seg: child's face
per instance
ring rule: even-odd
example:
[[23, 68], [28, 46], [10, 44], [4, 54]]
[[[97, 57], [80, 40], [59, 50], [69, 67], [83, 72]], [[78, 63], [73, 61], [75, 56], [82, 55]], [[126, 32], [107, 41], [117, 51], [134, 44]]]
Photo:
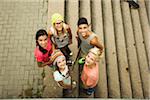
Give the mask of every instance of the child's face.
[[86, 37], [87, 33], [89, 30], [89, 26], [86, 24], [82, 24], [78, 26], [78, 32], [83, 36], [81, 37]]
[[57, 64], [59, 68], [65, 68], [66, 64], [66, 60], [65, 57], [62, 57], [58, 59]]
[[45, 35], [41, 35], [43, 36], [39, 36], [38, 40], [37, 40], [39, 45], [43, 48], [46, 48], [48, 41], [48, 37]]
[[63, 21], [59, 20], [57, 21], [56, 21], [54, 25], [56, 29], [56, 30], [61, 31], [63, 27]]
[[87, 56], [86, 55], [85, 64], [87, 65], [91, 65], [95, 63], [96, 61], [96, 55], [90, 52], [89, 52]]

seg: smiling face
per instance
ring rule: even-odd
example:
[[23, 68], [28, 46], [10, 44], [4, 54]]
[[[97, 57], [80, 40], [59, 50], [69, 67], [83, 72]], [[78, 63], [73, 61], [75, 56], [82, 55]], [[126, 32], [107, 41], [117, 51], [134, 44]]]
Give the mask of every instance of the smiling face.
[[58, 20], [54, 23], [54, 27], [55, 27], [57, 31], [62, 31], [63, 25], [63, 21], [62, 20]]
[[85, 64], [89, 66], [90, 65], [91, 65], [95, 64], [96, 60], [96, 55], [90, 52], [89, 52], [87, 56], [86, 55]]
[[82, 36], [83, 38], [87, 36], [87, 34], [89, 31], [89, 26], [86, 24], [82, 24], [78, 26], [78, 31]]
[[57, 66], [62, 69], [64, 69], [66, 65], [66, 60], [64, 56], [61, 56], [57, 61]]
[[43, 48], [46, 48], [47, 46], [48, 41], [48, 37], [46, 35], [43, 35], [39, 36], [37, 41], [39, 45]]

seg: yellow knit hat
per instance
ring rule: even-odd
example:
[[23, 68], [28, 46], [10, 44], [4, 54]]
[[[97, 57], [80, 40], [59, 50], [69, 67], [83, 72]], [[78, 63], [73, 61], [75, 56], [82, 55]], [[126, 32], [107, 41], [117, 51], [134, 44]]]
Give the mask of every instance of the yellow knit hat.
[[54, 13], [51, 18], [51, 23], [53, 26], [55, 22], [56, 24], [56, 21], [60, 20], [64, 21], [63, 17], [58, 13]]

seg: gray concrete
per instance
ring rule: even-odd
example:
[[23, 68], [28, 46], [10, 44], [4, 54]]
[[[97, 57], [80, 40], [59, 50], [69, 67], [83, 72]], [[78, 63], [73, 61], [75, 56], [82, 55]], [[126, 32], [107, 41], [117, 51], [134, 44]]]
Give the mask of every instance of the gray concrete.
[[113, 12], [114, 18], [115, 34], [116, 42], [117, 52], [118, 62], [119, 60], [118, 65], [119, 75], [120, 85], [121, 97], [125, 98], [129, 97], [128, 98], [130, 97], [131, 99], [132, 95], [131, 84], [129, 75], [128, 71], [129, 67], [127, 59], [127, 55], [126, 50], [125, 40], [123, 26], [123, 21], [121, 11], [120, 0], [116, 0], [112, 2], [113, 6], [113, 8], [114, 14]]
[[134, 98], [143, 98], [143, 93], [141, 79], [140, 75], [138, 62], [136, 50], [134, 36], [132, 23], [130, 10], [133, 10], [129, 8], [127, 3], [126, 2], [122, 2], [123, 19], [124, 23], [125, 38], [126, 40], [126, 47], [128, 59], [129, 69], [131, 82], [132, 90], [132, 94]]
[[114, 24], [113, 19], [112, 4], [111, 0], [102, 0], [103, 8], [103, 19], [104, 23], [103, 21], [104, 28], [105, 44], [106, 60], [108, 82], [108, 85], [109, 97], [116, 98], [120, 98], [120, 85], [119, 81], [118, 66], [117, 59], [116, 46], [115, 41]]
[[[41, 78], [42, 69], [39, 69], [36, 64], [34, 56], [35, 40], [35, 34], [38, 29], [42, 28], [46, 29], [47, 13], [47, 5], [46, 0], [0, 0], [0, 98], [13, 98], [30, 97], [32, 92], [34, 95], [34, 97], [38, 97], [36, 96], [41, 94], [37, 92], [42, 85], [40, 81], [42, 81]], [[28, 93], [25, 91], [30, 91]]]
[[[103, 23], [102, 4], [102, 0], [92, 0], [92, 5], [91, 3], [92, 9], [91, 13], [92, 12], [91, 14], [92, 16], [91, 20], [92, 18], [92, 29], [97, 35], [101, 43], [104, 45], [104, 38]], [[104, 53], [102, 58], [98, 61], [100, 61], [99, 66], [99, 79], [100, 83], [99, 81], [98, 84], [96, 88], [95, 97], [100, 98], [106, 98], [108, 97], [107, 82], [106, 64], [105, 57], [105, 53]]]

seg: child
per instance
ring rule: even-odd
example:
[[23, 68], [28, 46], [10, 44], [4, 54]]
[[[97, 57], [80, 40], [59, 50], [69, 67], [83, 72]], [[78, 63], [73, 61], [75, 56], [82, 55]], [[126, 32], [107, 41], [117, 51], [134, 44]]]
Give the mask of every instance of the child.
[[58, 85], [64, 89], [64, 91], [70, 91], [75, 87], [76, 83], [75, 81], [73, 82], [71, 82], [71, 75], [70, 77], [68, 66], [66, 64], [66, 59], [62, 52], [59, 50], [55, 50], [53, 54], [51, 55], [55, 58], [53, 64], [56, 68], [56, 69], [53, 74], [55, 82], [56, 80], [58, 84]]
[[65, 24], [63, 18], [60, 14], [56, 13], [54, 14], [53, 14], [51, 18], [52, 26], [53, 27], [50, 27], [48, 34], [50, 38], [51, 38], [53, 43], [55, 46], [55, 48], [57, 48], [61, 50], [61, 51], [65, 56], [68, 62], [73, 63], [71, 62], [73, 61], [69, 60], [70, 56], [72, 56], [73, 53], [71, 51], [68, 46], [68, 45], [72, 44], [72, 35], [71, 30], [69, 26], [70, 25]]
[[89, 30], [89, 27], [88, 22], [86, 18], [83, 17], [79, 19], [77, 24], [78, 26], [77, 35], [78, 47], [82, 48], [81, 49], [81, 52], [84, 58], [84, 56], [88, 54], [89, 49], [93, 48], [95, 46], [100, 49], [101, 54], [103, 51], [103, 45], [100, 43], [96, 34]]
[[46, 31], [42, 29], [41, 29], [37, 31], [36, 36], [36, 47], [34, 51], [35, 57], [37, 61], [37, 63], [39, 67], [43, 67], [47, 65], [49, 65], [49, 67], [52, 62], [50, 58], [51, 54], [53, 51], [54, 47], [51, 42], [49, 38], [48, 39], [48, 35]]
[[84, 62], [82, 57], [79, 61], [80, 62], [78, 63], [83, 65], [83, 70], [81, 76], [82, 85], [83, 85], [82, 87], [86, 92], [87, 95], [92, 95], [90, 94], [94, 93], [96, 85], [97, 85], [99, 77], [99, 66], [98, 61], [101, 54], [99, 49], [97, 47], [93, 47], [95, 48], [90, 49], [88, 54], [87, 55], [85, 59], [85, 60]]

